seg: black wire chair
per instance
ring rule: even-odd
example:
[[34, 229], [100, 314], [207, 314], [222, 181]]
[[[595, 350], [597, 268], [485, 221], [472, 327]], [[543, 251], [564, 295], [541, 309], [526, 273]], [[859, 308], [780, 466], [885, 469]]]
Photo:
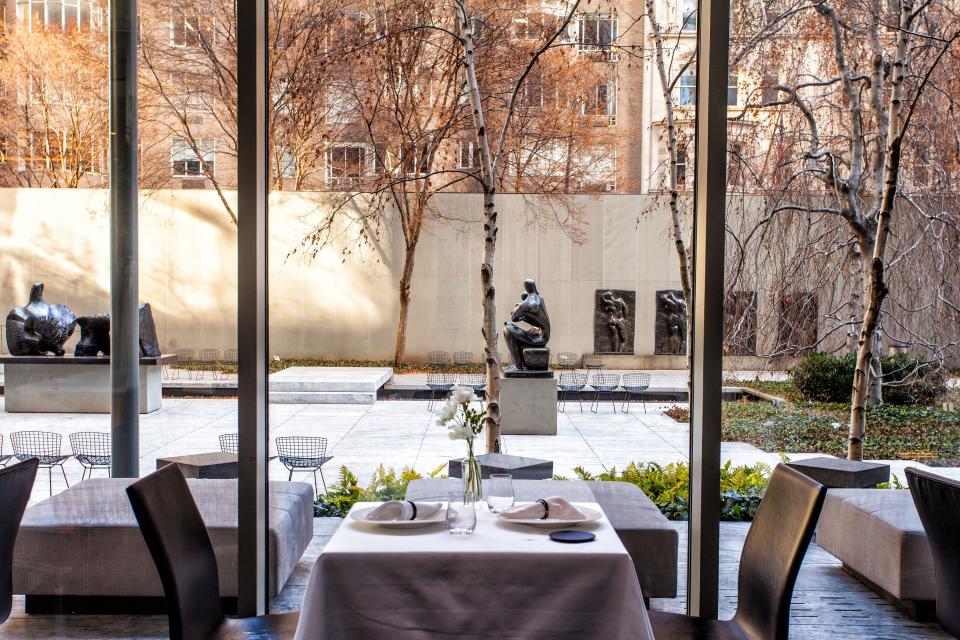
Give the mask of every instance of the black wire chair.
[[[601, 394], [608, 394], [612, 395], [617, 389], [620, 383], [620, 378], [619, 374], [613, 374], [595, 373], [590, 380], [589, 385], [594, 391], [594, 397], [591, 406], [591, 411], [597, 414], [599, 406], [599, 401]], [[614, 401], [612, 404], [613, 410], [617, 411]]]
[[570, 352], [560, 352], [557, 356], [557, 364], [560, 369], [565, 369], [574, 370], [577, 368], [578, 356], [576, 353]]
[[98, 469], [108, 471], [108, 477], [112, 477], [112, 451], [110, 434], [102, 432], [75, 432], [68, 436], [74, 458], [80, 463], [83, 468], [82, 481], [92, 476], [93, 471]]
[[52, 467], [60, 467], [63, 476], [68, 488], [69, 484], [63, 465], [71, 456], [61, 454], [61, 447], [62, 437], [59, 433], [36, 431], [22, 431], [10, 434], [10, 438], [14, 456], [18, 461], [23, 462], [31, 458], [37, 458], [40, 468], [46, 468], [48, 472], [49, 492], [52, 497]]
[[198, 358], [203, 366], [197, 373], [197, 379], [203, 379], [206, 371], [210, 371], [213, 379], [217, 381], [219, 372], [217, 365], [220, 360], [220, 353], [218, 349], [208, 349], [199, 350]]
[[2, 454], [3, 440], [3, 436], [4, 435], [0, 434], [0, 467], [5, 467], [13, 456], [11, 455], [6, 455]]
[[601, 356], [596, 354], [585, 354], [582, 358], [582, 363], [583, 367], [589, 370], [599, 370], [604, 368], [605, 364]]
[[481, 407], [485, 406], [484, 396], [480, 394], [485, 391], [487, 382], [485, 374], [467, 373], [459, 375], [459, 384], [463, 386], [469, 387], [480, 397]]
[[238, 364], [238, 349], [226, 349], [224, 352], [223, 361], [230, 364]]
[[450, 391], [455, 385], [457, 381], [457, 376], [449, 373], [433, 373], [428, 375], [428, 379], [426, 385], [431, 391], [431, 396], [428, 405], [428, 411], [432, 412], [435, 405], [438, 392], [444, 394]]
[[280, 461], [289, 471], [288, 480], [292, 480], [293, 472], [313, 472], [315, 490], [319, 493], [316, 476], [318, 470], [326, 493], [327, 489], [322, 471], [322, 466], [334, 457], [327, 455], [327, 438], [312, 436], [287, 436], [276, 438], [277, 453]]
[[647, 413], [643, 393], [649, 388], [651, 380], [651, 375], [647, 373], [628, 373], [623, 375], [621, 384], [626, 393], [626, 398], [622, 406], [623, 413], [629, 413], [630, 404], [632, 395], [639, 395], [644, 408], [644, 413]]
[[445, 351], [432, 351], [428, 353], [427, 360], [430, 366], [436, 369], [443, 369], [450, 365], [451, 361], [451, 357], [449, 353]]
[[[176, 350], [176, 355], [175, 364], [183, 364], [191, 362], [195, 360], [195, 350], [188, 348], [184, 348]], [[174, 379], [179, 379], [181, 369], [175, 367], [171, 367], [172, 372], [170, 376]], [[186, 369], [188, 379], [192, 379], [192, 370]]]
[[581, 393], [587, 383], [587, 374], [574, 372], [564, 372], [559, 375], [558, 386], [560, 392], [558, 400], [558, 411], [565, 412], [566, 395], [570, 393], [576, 393], [581, 413], [583, 413]]
[[226, 433], [219, 435], [219, 441], [222, 454], [223, 453], [227, 453], [238, 454], [239, 449], [238, 438], [238, 433]]
[[454, 365], [462, 366], [474, 364], [475, 360], [473, 352], [459, 351], [453, 353], [452, 361]]

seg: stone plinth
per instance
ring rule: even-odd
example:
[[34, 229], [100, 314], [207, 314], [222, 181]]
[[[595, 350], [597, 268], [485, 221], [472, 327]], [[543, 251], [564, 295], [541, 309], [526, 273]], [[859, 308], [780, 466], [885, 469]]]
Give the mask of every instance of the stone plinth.
[[886, 464], [853, 461], [828, 457], [816, 457], [808, 459], [789, 462], [787, 465], [829, 488], [865, 488], [874, 487], [878, 484], [888, 482], [890, 478], [890, 466]]
[[[110, 413], [112, 392], [110, 380], [110, 357], [4, 356], [0, 360], [4, 367], [5, 412], [16, 413]], [[169, 356], [141, 357], [140, 362], [139, 389], [140, 413], [149, 413], [160, 409], [162, 400], [162, 364], [172, 362], [176, 357]]]
[[[513, 479], [528, 479], [533, 480], [553, 478], [553, 461], [502, 454], [493, 453], [477, 455], [476, 458], [480, 465], [482, 479], [488, 479], [493, 474], [507, 473], [512, 475]], [[448, 469], [449, 476], [455, 478], [462, 478], [462, 464], [464, 459], [449, 460]]]
[[170, 464], [177, 464], [186, 478], [207, 479], [238, 479], [238, 454], [221, 452], [206, 453], [160, 458], [156, 459], [156, 468], [160, 469]]
[[503, 377], [500, 399], [501, 419], [501, 431], [503, 435], [557, 435], [557, 391], [556, 382], [552, 375], [548, 378], [540, 377]]

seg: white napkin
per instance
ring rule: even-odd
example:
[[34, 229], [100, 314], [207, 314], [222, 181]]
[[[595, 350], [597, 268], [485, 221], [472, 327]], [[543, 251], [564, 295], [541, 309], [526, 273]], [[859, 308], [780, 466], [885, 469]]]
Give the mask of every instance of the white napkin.
[[526, 505], [515, 507], [499, 514], [503, 519], [543, 519], [545, 515], [548, 520], [573, 520], [585, 518], [584, 513], [561, 497], [551, 497], [544, 500], [549, 507], [548, 511], [540, 501]]
[[439, 511], [442, 505], [441, 503], [432, 503], [391, 500], [377, 507], [367, 514], [366, 519], [374, 521], [404, 521], [428, 519]]

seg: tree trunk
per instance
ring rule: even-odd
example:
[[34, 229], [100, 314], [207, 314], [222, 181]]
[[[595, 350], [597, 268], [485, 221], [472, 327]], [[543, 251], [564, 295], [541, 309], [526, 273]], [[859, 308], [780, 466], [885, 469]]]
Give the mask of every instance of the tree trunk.
[[405, 347], [411, 287], [416, 249], [416, 244], [407, 244], [405, 250], [404, 264], [399, 285], [399, 315], [396, 333], [394, 365], [399, 366], [405, 361]]
[[888, 142], [884, 164], [884, 181], [882, 197], [877, 215], [872, 257], [868, 274], [869, 282], [866, 308], [859, 336], [853, 387], [848, 445], [848, 460], [863, 460], [863, 439], [865, 435], [870, 365], [874, 356], [876, 331], [878, 327], [882, 303], [888, 292], [888, 288], [884, 278], [884, 255], [890, 227], [890, 221], [897, 192], [903, 135], [904, 131], [900, 122], [904, 74], [904, 65], [910, 41], [910, 26], [913, 3], [909, 1], [902, 1], [900, 7], [899, 29], [897, 35], [897, 54], [892, 66]]
[[483, 312], [482, 332], [483, 336], [487, 383], [486, 390], [486, 443], [488, 452], [500, 452], [500, 414], [499, 399], [501, 384], [494, 279], [494, 263], [497, 238], [496, 173], [485, 123], [482, 100], [477, 79], [473, 37], [463, 0], [459, 0], [455, 3], [464, 55], [466, 79], [480, 153], [480, 177], [483, 188], [484, 240], [483, 258], [480, 271]]

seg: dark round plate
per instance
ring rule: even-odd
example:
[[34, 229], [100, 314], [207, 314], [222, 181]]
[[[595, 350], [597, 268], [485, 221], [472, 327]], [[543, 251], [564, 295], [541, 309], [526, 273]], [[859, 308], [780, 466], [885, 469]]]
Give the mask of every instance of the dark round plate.
[[595, 534], [586, 531], [572, 530], [563, 530], [550, 533], [549, 536], [554, 541], [566, 543], [580, 543], [589, 542], [595, 540]]

